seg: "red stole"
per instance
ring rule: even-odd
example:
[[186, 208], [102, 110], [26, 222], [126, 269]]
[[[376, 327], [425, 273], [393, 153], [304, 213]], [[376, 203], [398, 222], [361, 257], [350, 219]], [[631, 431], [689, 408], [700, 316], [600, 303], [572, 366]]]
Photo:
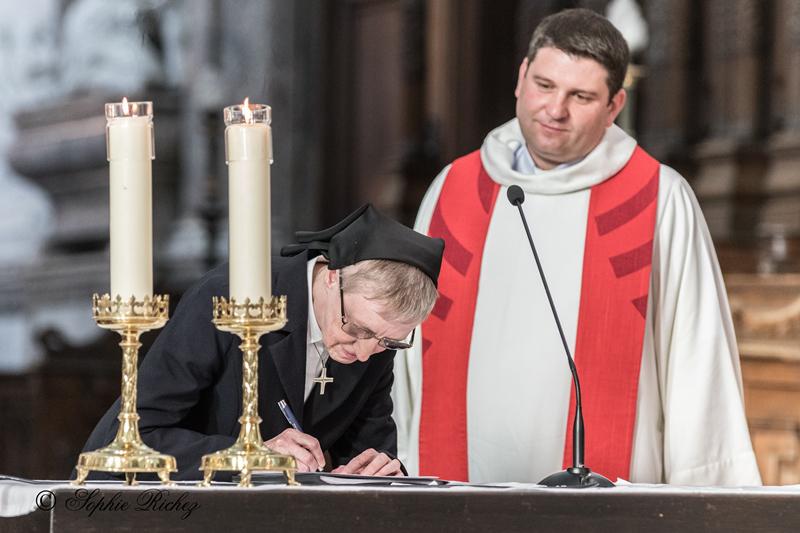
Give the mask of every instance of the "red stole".
[[[629, 162], [617, 174], [592, 188], [588, 215], [575, 358], [581, 380], [586, 428], [586, 465], [613, 480], [629, 475], [651, 265], [658, 187], [659, 163], [637, 146]], [[430, 222], [428, 235], [446, 239], [444, 259], [439, 280], [440, 298], [423, 328], [423, 371], [419, 450], [420, 474], [459, 480], [468, 480], [467, 419], [467, 391], [469, 355], [483, 248], [499, 186], [487, 175], [477, 151], [455, 161], [449, 171]], [[565, 441], [564, 466], [571, 465], [572, 419], [575, 410], [573, 389]]]

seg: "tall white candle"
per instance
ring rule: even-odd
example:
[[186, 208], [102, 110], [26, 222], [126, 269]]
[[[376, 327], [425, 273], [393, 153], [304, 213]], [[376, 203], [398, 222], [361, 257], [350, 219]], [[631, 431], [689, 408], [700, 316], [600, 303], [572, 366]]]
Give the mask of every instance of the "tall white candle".
[[249, 104], [247, 98], [242, 105], [229, 106], [224, 109], [226, 158], [229, 178], [229, 241], [230, 297], [241, 303], [248, 298], [252, 301], [262, 298], [268, 301], [271, 297], [270, 215], [270, 166], [272, 162], [271, 117], [271, 107], [260, 104]]
[[121, 103], [105, 104], [107, 122], [106, 135], [108, 160], [110, 169], [110, 246], [111, 296], [127, 299], [133, 296], [138, 300], [152, 296], [153, 288], [152, 226], [152, 174], [151, 161], [155, 158], [151, 102], [128, 102], [125, 98]]

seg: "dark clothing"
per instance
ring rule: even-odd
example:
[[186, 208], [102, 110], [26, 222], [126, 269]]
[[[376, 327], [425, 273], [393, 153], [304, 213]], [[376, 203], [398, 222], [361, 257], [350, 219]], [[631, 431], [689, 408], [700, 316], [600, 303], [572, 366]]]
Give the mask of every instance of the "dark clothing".
[[[219, 331], [212, 323], [212, 296], [228, 296], [228, 268], [224, 265], [210, 272], [184, 295], [173, 316], [158, 336], [139, 368], [137, 404], [143, 441], [157, 451], [176, 456], [178, 470], [173, 479], [200, 479], [200, 456], [231, 446], [239, 435], [242, 395], [242, 355], [239, 347], [240, 339], [233, 334]], [[392, 417], [391, 391], [394, 352], [388, 350], [374, 355], [367, 361], [343, 365], [329, 359], [329, 372], [335, 379], [320, 397], [316, 383], [307, 403], [303, 404], [305, 377], [308, 313], [307, 252], [290, 258], [273, 258], [273, 294], [287, 296], [288, 321], [283, 329], [263, 335], [259, 355], [259, 413], [263, 420], [260, 426], [262, 438], [268, 440], [289, 427], [276, 402], [284, 398], [301, 420], [304, 431], [319, 439], [323, 451], [328, 451], [334, 467], [348, 462], [353, 457], [369, 447], [396, 456], [396, 429]], [[97, 425], [84, 447], [85, 452], [110, 444], [118, 430], [119, 398]], [[231, 477], [221, 473], [214, 477], [219, 480]]]

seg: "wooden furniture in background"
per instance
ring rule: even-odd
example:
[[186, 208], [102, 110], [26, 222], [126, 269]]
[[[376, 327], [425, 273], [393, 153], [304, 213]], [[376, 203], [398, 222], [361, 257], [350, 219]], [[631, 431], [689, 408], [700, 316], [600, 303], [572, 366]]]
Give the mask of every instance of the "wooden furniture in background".
[[800, 483], [800, 274], [781, 274], [765, 276], [738, 274], [725, 276], [736, 329], [741, 358], [746, 410], [753, 444], [764, 484], [777, 485]]

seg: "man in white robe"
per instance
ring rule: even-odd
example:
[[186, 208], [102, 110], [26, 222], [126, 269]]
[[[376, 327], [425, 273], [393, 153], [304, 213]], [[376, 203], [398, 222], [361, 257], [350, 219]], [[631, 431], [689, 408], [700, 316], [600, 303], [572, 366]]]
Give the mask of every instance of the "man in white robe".
[[[516, 183], [526, 192], [523, 207], [571, 350], [575, 354], [589, 205], [592, 188], [617, 174], [630, 160], [637, 142], [612, 123], [626, 102], [622, 83], [628, 55], [602, 53], [623, 39], [604, 18], [585, 10], [569, 10], [547, 18], [534, 33], [528, 57], [521, 63], [516, 91], [518, 117], [490, 132], [480, 150], [480, 164], [499, 189], [485, 236], [477, 286], [466, 379], [466, 442], [469, 482], [537, 481], [562, 469], [570, 403], [571, 377], [559, 336], [516, 209], [505, 201], [507, 187]], [[689, 185], [675, 170], [660, 164], [652, 255], [630, 457], [629, 481], [689, 485], [759, 485], [760, 480], [744, 413], [739, 359], [725, 289], [708, 229]], [[399, 456], [411, 474], [438, 474], [420, 467], [420, 423], [423, 406], [423, 342], [396, 357], [394, 396]], [[432, 183], [420, 208], [414, 229], [427, 234], [444, 184], [453, 168], [450, 164]], [[586, 428], [587, 435], [604, 432], [607, 420]], [[603, 41], [584, 49], [587, 34]], [[448, 394], [446, 390], [427, 389], [429, 395]], [[586, 449], [587, 466], [591, 467], [592, 450]], [[424, 338], [428, 320], [417, 334]]]

